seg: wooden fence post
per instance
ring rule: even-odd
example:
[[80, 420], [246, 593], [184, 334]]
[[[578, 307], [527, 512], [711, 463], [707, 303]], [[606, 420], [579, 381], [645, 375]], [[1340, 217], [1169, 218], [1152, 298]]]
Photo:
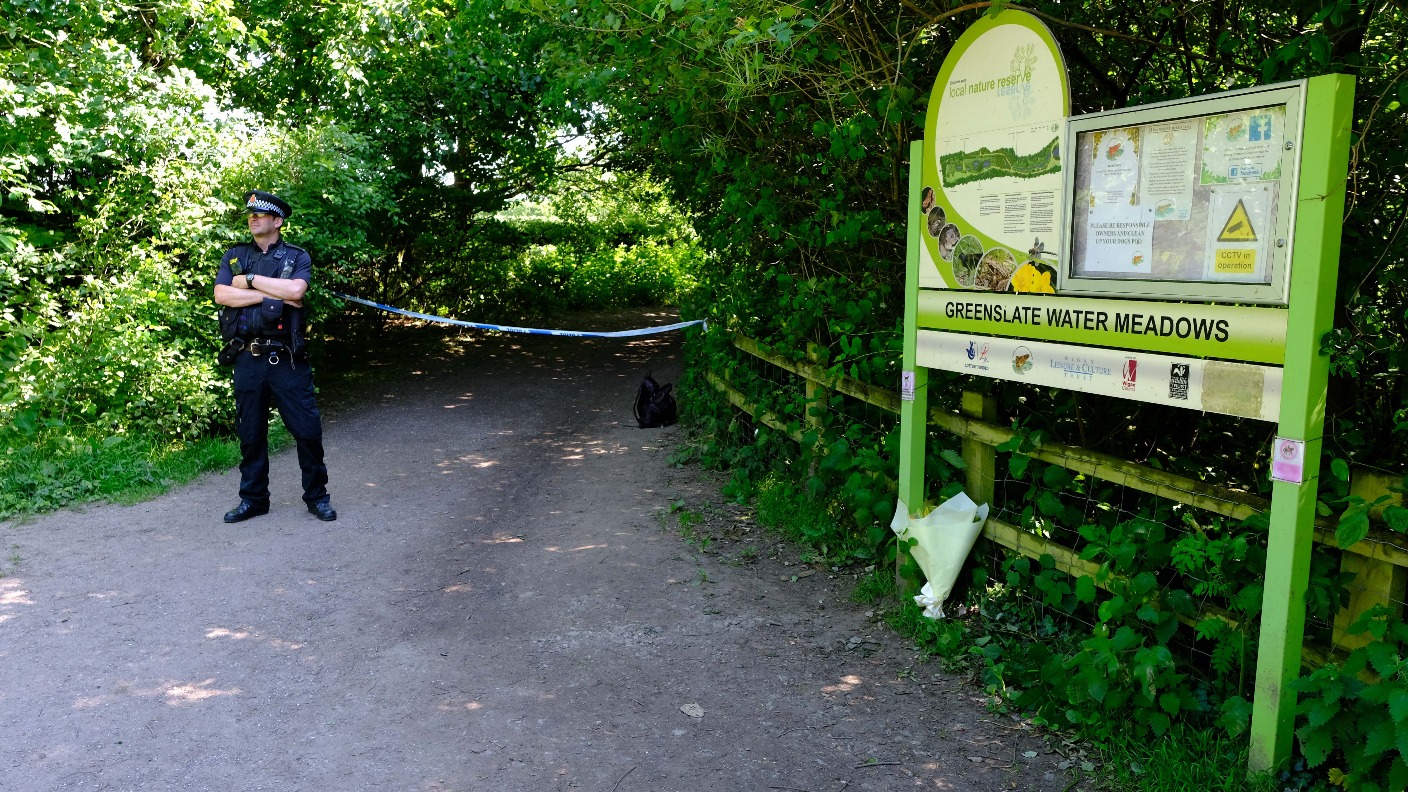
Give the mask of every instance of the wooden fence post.
[[[1367, 633], [1349, 634], [1348, 629], [1360, 615], [1373, 606], [1381, 604], [1388, 606], [1392, 612], [1391, 618], [1401, 620], [1403, 613], [1403, 603], [1408, 585], [1408, 570], [1389, 561], [1348, 552], [1342, 554], [1341, 571], [1353, 573], [1355, 577], [1350, 586], [1350, 598], [1347, 606], [1336, 614], [1332, 640], [1333, 648], [1348, 651], [1364, 646], [1371, 639]], [[1389, 490], [1389, 485], [1402, 480], [1361, 469], [1354, 469], [1350, 484], [1350, 494], [1371, 502], [1384, 495], [1393, 496], [1391, 503], [1401, 505], [1402, 495]], [[1381, 511], [1375, 510], [1374, 515], [1380, 515]]]
[[[824, 425], [824, 421], [820, 413], [826, 406], [828, 392], [822, 385], [810, 378], [805, 378], [805, 384], [804, 431], [815, 431], [818, 440], [807, 451], [810, 455], [809, 476], [815, 477], [818, 469]], [[808, 341], [806, 356], [808, 363], [814, 366], [819, 366], [821, 362], [821, 346]]]
[[[965, 437], [962, 442], [962, 456], [967, 466], [965, 473], [965, 492], [978, 504], [991, 504], [995, 495], [996, 465], [996, 455], [995, 448], [971, 437]], [[996, 422], [996, 398], [988, 391], [972, 391], [966, 390], [962, 392], [961, 411], [964, 416], [990, 423]]]

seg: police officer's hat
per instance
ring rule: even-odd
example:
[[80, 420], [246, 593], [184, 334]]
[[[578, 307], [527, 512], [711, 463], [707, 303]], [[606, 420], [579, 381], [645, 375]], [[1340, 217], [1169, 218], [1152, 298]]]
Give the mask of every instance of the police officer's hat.
[[244, 198], [246, 208], [250, 213], [258, 212], [275, 214], [287, 220], [291, 215], [291, 208], [288, 203], [270, 193], [259, 190], [252, 190], [245, 193]]

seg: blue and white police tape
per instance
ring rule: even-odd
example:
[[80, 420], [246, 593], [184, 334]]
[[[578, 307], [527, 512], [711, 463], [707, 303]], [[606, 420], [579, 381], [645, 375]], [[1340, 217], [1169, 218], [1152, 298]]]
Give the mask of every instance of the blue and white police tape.
[[620, 331], [577, 331], [519, 327], [513, 326], [465, 321], [400, 309], [338, 292], [332, 292], [336, 297], [392, 313], [437, 323], [487, 330], [539, 335], [599, 338], [616, 338], [648, 335], [677, 330], [700, 324], [706, 324], [704, 320], [694, 320], [662, 326]]

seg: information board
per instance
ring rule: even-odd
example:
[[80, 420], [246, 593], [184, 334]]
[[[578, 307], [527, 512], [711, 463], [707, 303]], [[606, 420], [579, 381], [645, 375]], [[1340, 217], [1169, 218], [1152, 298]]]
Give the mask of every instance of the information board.
[[[935, 80], [925, 138], [911, 146], [897, 517], [912, 518], [927, 495], [929, 371], [940, 370], [1215, 412], [1278, 424], [1248, 764], [1253, 773], [1284, 767], [1292, 749], [1296, 713], [1294, 685], [1301, 663], [1329, 366], [1320, 344], [1332, 327], [1353, 116], [1354, 80], [1346, 75], [1320, 75], [1303, 81], [1066, 119], [1066, 77], [1058, 46], [1035, 16], [1010, 8], [985, 16], [962, 35]], [[993, 486], [993, 458], [975, 452], [968, 479], [979, 488]], [[964, 412], [977, 417], [985, 407], [965, 394]], [[1049, 227], [1053, 206], [1061, 207], [1059, 223]]]
[[1286, 196], [1292, 195], [1301, 117], [1301, 90], [1298, 82], [1070, 119], [1066, 139], [1071, 150], [1067, 195], [1073, 196], [1065, 223], [1069, 245], [1057, 287], [1062, 294], [1216, 301], [1285, 305], [1288, 263], [1287, 246], [1293, 214]]
[[922, 191], [910, 208], [921, 222], [920, 288], [1053, 293], [1058, 275], [1054, 265], [1061, 246], [1062, 137], [1069, 104], [1067, 74], [1061, 54], [1047, 27], [1026, 13], [1005, 13], [981, 19], [964, 33], [945, 60], [933, 88], [926, 123]]

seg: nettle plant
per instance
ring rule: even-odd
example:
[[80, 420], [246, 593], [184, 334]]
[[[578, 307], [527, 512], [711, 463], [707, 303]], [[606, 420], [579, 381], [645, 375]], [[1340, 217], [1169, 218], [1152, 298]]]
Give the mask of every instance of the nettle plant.
[[1292, 683], [1299, 696], [1297, 738], [1309, 768], [1326, 767], [1325, 776], [1333, 785], [1358, 792], [1384, 792], [1408, 788], [1408, 650], [1408, 625], [1383, 605], [1367, 610], [1350, 628], [1350, 634], [1366, 634], [1374, 640], [1352, 652], [1342, 664], [1327, 664]]
[[[1137, 733], [1162, 735], [1178, 720], [1221, 725], [1234, 735], [1245, 730], [1251, 707], [1245, 700], [1255, 669], [1256, 626], [1261, 607], [1266, 528], [1264, 515], [1239, 522], [1204, 514], [1164, 499], [1136, 499], [1120, 511], [1108, 505], [1131, 500], [1112, 496], [1110, 485], [1025, 456], [1044, 442], [1043, 434], [1022, 432], [998, 449], [1011, 454], [1007, 467], [1010, 478], [1005, 496], [1023, 505], [1015, 518], [1025, 529], [1076, 549], [1082, 561], [1100, 564], [1094, 574], [1073, 574], [1052, 556], [1007, 558], [1001, 565], [1000, 576], [979, 609], [987, 635], [978, 653], [986, 659], [985, 682], [1001, 704], [1033, 711], [1041, 721], [1098, 738], [1132, 726]], [[1326, 622], [1342, 602], [1345, 581], [1329, 554], [1315, 555], [1307, 599], [1311, 617]], [[1014, 603], [1027, 602], [1025, 615]]]

